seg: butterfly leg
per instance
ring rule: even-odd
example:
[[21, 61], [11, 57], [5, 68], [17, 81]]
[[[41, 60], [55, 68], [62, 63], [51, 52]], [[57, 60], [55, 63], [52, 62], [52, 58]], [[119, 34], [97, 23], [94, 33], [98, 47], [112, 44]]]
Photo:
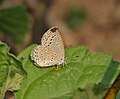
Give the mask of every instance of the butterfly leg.
[[61, 69], [58, 65], [53, 69], [56, 70], [61, 70]]
[[65, 57], [65, 60], [64, 65], [67, 67], [71, 68], [71, 67], [67, 65], [67, 57]]
[[34, 62], [34, 66], [35, 65], [39, 67], [39, 65], [38, 64]]
[[66, 56], [63, 64], [64, 65], [67, 67], [69, 67], [67, 64], [67, 58]]

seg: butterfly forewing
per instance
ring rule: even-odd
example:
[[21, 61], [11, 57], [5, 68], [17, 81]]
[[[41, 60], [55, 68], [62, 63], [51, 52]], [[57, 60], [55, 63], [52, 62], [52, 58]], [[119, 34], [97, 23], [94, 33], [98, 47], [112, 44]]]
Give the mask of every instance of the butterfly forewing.
[[59, 62], [57, 63], [60, 64], [64, 62], [64, 47], [63, 40], [60, 33], [58, 28], [54, 27], [50, 29], [43, 35], [41, 42], [42, 45], [45, 45], [49, 47], [53, 47], [52, 48], [56, 54], [57, 58], [55, 59]]

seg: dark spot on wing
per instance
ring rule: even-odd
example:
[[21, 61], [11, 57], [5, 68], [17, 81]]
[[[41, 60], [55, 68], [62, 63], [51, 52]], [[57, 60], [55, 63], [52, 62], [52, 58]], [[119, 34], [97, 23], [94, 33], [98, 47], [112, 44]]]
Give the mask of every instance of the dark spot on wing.
[[57, 32], [55, 31], [59, 28], [54, 28], [49, 31], [53, 32]]
[[53, 42], [48, 43], [51, 44]]

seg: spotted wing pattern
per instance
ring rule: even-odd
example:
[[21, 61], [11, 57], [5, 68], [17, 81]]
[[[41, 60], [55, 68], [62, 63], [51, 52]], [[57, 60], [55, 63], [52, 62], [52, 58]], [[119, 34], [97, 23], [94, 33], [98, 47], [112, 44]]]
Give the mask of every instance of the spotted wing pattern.
[[39, 45], [33, 50], [31, 54], [31, 58], [35, 63], [36, 64], [41, 67], [56, 65], [59, 65], [63, 63], [64, 61], [64, 56], [65, 58], [64, 53], [64, 46], [62, 38], [58, 28], [54, 27], [50, 29], [43, 35], [41, 42], [41, 45]]

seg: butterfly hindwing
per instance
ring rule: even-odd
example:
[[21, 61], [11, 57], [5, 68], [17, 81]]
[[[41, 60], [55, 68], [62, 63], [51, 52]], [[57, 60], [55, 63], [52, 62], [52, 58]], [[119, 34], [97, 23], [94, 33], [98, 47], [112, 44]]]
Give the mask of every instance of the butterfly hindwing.
[[31, 55], [31, 59], [34, 60], [35, 64], [37, 64], [37, 66], [43, 67], [47, 66], [51, 66], [57, 64], [55, 52], [50, 48], [46, 47], [48, 46], [43, 45], [39, 45], [32, 51]]

